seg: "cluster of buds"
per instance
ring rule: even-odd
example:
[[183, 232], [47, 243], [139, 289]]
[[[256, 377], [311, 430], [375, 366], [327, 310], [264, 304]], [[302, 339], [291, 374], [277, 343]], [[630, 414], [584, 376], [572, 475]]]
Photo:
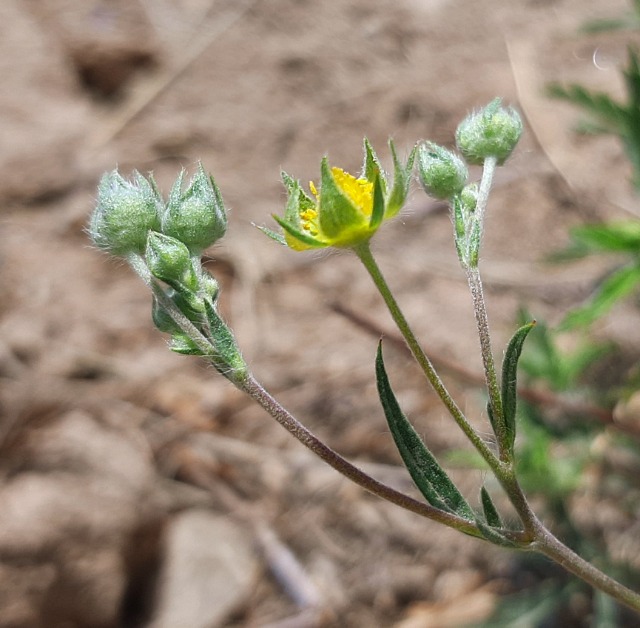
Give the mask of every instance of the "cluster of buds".
[[499, 98], [480, 110], [471, 114], [460, 123], [456, 132], [456, 145], [464, 159], [443, 147], [430, 142], [422, 143], [418, 149], [418, 173], [420, 181], [427, 194], [435, 198], [449, 201], [452, 209], [455, 243], [460, 261], [465, 268], [477, 267], [483, 224], [483, 211], [477, 211], [478, 205], [486, 203], [486, 198], [480, 195], [480, 189], [477, 183], [468, 184], [468, 171], [466, 163], [470, 165], [502, 165], [514, 149], [522, 132], [522, 122], [518, 113], [512, 108], [503, 107]]
[[230, 331], [217, 313], [216, 303], [219, 291], [217, 282], [201, 265], [201, 253], [224, 235], [227, 225], [226, 209], [216, 184], [199, 163], [198, 170], [184, 190], [184, 170], [177, 178], [165, 203], [152, 176], [146, 178], [136, 171], [128, 181], [115, 171], [104, 175], [99, 185], [97, 202], [89, 224], [89, 235], [96, 246], [116, 256], [124, 258], [153, 290], [152, 318], [157, 328], [171, 335], [171, 348], [178, 353], [205, 356], [226, 376], [238, 380], [246, 371], [246, 367]]

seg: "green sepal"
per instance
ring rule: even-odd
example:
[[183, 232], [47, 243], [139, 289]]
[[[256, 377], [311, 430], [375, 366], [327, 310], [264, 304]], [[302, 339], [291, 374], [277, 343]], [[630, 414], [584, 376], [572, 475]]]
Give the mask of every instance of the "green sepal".
[[477, 268], [479, 260], [479, 255], [482, 232], [482, 227], [477, 219], [471, 222], [471, 228], [467, 238], [467, 257], [466, 262], [470, 268]]
[[293, 237], [303, 243], [312, 248], [317, 248], [326, 247], [327, 244], [307, 234], [276, 214], [271, 215], [277, 223], [288, 233]]
[[167, 294], [181, 313], [198, 327], [202, 324], [204, 317], [204, 299], [197, 294], [189, 291], [184, 291], [168, 290]]
[[175, 322], [165, 309], [161, 306], [155, 297], [153, 297], [152, 308], [152, 320], [156, 328], [163, 333], [171, 333], [169, 334], [181, 333], [181, 329]]
[[290, 196], [297, 192], [296, 204], [295, 205], [297, 215], [299, 216], [299, 212], [308, 209], [315, 209], [316, 203], [305, 192], [298, 180], [294, 179], [284, 171], [281, 171], [281, 177], [289, 195]]
[[288, 246], [287, 245], [286, 241], [283, 235], [272, 230], [264, 226], [254, 224], [253, 225], [262, 232], [268, 237], [280, 244], [284, 246]]
[[504, 528], [502, 520], [487, 490], [486, 490], [484, 486], [481, 489], [481, 499], [484, 516], [488, 525], [494, 528]]
[[202, 356], [203, 354], [202, 350], [193, 342], [189, 336], [183, 333], [174, 333], [169, 344], [171, 350], [182, 355], [198, 356]]
[[468, 520], [474, 520], [475, 516], [469, 505], [426, 446], [411, 424], [403, 413], [391, 388], [384, 365], [380, 342], [376, 358], [376, 375], [379, 397], [390, 429], [399, 452], [415, 484], [430, 504], [435, 507], [462, 517]]
[[321, 164], [320, 203], [319, 222], [322, 233], [329, 239], [341, 237], [346, 232], [366, 226], [366, 220], [363, 214], [342, 191], [338, 186], [331, 171], [327, 158], [324, 157]]
[[385, 206], [384, 193], [382, 185], [383, 181], [379, 171], [374, 175], [373, 186], [373, 204], [372, 213], [369, 225], [369, 229], [372, 231], [376, 230], [383, 221], [385, 210]]
[[452, 199], [451, 203], [452, 205], [455, 236], [457, 240], [463, 240], [465, 235], [466, 227], [465, 217], [464, 214], [465, 206], [460, 194], [456, 194]]
[[364, 144], [365, 158], [364, 160], [362, 176], [370, 182], [374, 182], [378, 175], [381, 179], [380, 183], [383, 193], [386, 197], [387, 189], [387, 184], [385, 175], [376, 153], [368, 139], [364, 138]]
[[229, 328], [218, 314], [212, 302], [205, 299], [204, 303], [207, 318], [209, 325], [209, 331], [208, 336], [214, 350], [214, 354], [208, 356], [216, 369], [224, 376], [231, 381], [238, 381], [247, 371], [247, 366], [242, 356], [235, 340], [234, 336]]
[[393, 160], [394, 168], [394, 176], [393, 185], [388, 197], [387, 202], [385, 215], [386, 219], [395, 216], [403, 207], [407, 197], [412, 172], [418, 146], [417, 144], [412, 150], [404, 167], [399, 159], [393, 140], [389, 140], [389, 145]]
[[189, 248], [182, 242], [174, 237], [153, 231], [150, 231], [147, 238], [147, 243], [145, 251], [145, 260], [151, 274], [156, 278], [166, 283], [178, 291], [198, 291], [198, 279]]
[[515, 441], [516, 433], [517, 384], [517, 368], [524, 341], [537, 322], [533, 321], [517, 329], [508, 345], [505, 354], [502, 367], [502, 399], [504, 423], [504, 437], [507, 441], [501, 444], [501, 448], [512, 453]]

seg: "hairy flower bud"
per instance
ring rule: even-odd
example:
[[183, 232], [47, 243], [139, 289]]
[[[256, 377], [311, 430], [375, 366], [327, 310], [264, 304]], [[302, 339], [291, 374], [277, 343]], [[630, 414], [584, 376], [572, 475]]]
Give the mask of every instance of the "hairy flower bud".
[[167, 208], [162, 219], [162, 232], [182, 242], [188, 247], [192, 254], [198, 254], [224, 235], [227, 225], [227, 218], [221, 195], [212, 177], [206, 174], [202, 165], [199, 164], [197, 173], [193, 177], [186, 190], [182, 191], [184, 171], [181, 172], [170, 193]]
[[144, 252], [149, 231], [159, 229], [163, 206], [154, 186], [150, 181], [137, 172], [133, 173], [132, 181], [127, 181], [115, 170], [104, 175], [99, 183], [97, 202], [91, 218], [88, 230], [92, 241], [100, 248], [118, 256], [126, 256], [132, 253], [140, 254]]
[[467, 211], [472, 212], [476, 210], [477, 200], [479, 188], [478, 184], [475, 182], [465, 186], [460, 193], [460, 199]]
[[499, 165], [503, 164], [515, 147], [521, 135], [523, 127], [520, 116], [512, 107], [506, 108], [502, 106], [500, 98], [494, 100], [482, 109], [467, 116], [459, 125], [456, 132], [456, 139], [458, 148], [470, 164], [482, 165], [487, 157], [495, 157]]
[[431, 142], [427, 142], [420, 145], [417, 159], [419, 179], [427, 194], [433, 198], [445, 200], [461, 192], [468, 178], [468, 171], [466, 165], [457, 155], [441, 146]]
[[148, 268], [153, 276], [165, 282], [178, 290], [186, 290], [194, 292], [198, 290], [198, 279], [194, 268], [189, 250], [183, 243], [176, 239], [156, 232], [150, 232], [148, 238], [145, 257]]

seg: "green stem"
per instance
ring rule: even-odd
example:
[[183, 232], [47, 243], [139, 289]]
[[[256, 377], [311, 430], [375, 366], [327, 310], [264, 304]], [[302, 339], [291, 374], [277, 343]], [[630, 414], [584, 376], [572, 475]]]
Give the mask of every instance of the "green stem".
[[496, 157], [489, 157], [484, 160], [482, 176], [473, 218], [479, 228], [479, 236], [473, 243], [473, 250], [469, 257], [469, 265], [465, 265], [468, 283], [471, 293], [479, 338], [485, 378], [490, 404], [494, 419], [493, 423], [497, 439], [501, 461], [507, 464], [511, 463], [512, 454], [507, 444], [506, 429], [500, 387], [498, 381], [492, 349], [489, 325], [482, 284], [478, 263], [484, 228], [484, 219], [497, 162]]
[[446, 388], [415, 336], [391, 291], [383, 275], [372, 254], [368, 242], [357, 246], [354, 250], [368, 272], [382, 297], [395, 323], [416, 360], [430, 384], [460, 428], [494, 472], [501, 465], [497, 458], [470, 424]]
[[344, 476], [368, 491], [407, 510], [473, 536], [482, 538], [482, 534], [475, 525], [467, 520], [419, 501], [376, 480], [348, 461], [315, 436], [309, 429], [304, 426], [274, 398], [248, 373], [243, 381], [237, 384], [238, 388], [249, 395], [270, 415], [299, 441], [325, 462]]

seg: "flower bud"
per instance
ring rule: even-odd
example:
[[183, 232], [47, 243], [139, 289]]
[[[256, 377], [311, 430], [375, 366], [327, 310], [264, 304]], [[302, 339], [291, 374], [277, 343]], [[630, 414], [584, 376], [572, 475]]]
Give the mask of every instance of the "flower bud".
[[88, 231], [93, 242], [100, 248], [118, 256], [125, 256], [131, 253], [144, 253], [148, 232], [160, 228], [160, 217], [163, 207], [154, 185], [137, 172], [133, 172], [133, 181], [127, 181], [115, 170], [104, 175], [99, 183], [97, 203], [90, 220]]
[[192, 254], [198, 254], [224, 235], [227, 225], [227, 218], [221, 195], [213, 179], [205, 173], [203, 166], [199, 164], [198, 170], [186, 190], [182, 192], [182, 185], [184, 177], [184, 170], [174, 184], [169, 196], [167, 208], [162, 219], [162, 232], [184, 243]]
[[482, 165], [487, 157], [495, 157], [499, 165], [503, 164], [515, 147], [521, 135], [523, 127], [520, 116], [512, 107], [506, 108], [501, 106], [501, 99], [497, 98], [482, 109], [467, 116], [459, 125], [456, 132], [456, 139], [458, 148], [470, 164]]
[[183, 243], [176, 239], [156, 232], [150, 232], [148, 238], [145, 257], [148, 268], [153, 276], [165, 282], [181, 292], [185, 290], [193, 292], [198, 291], [198, 279], [194, 269], [189, 250]]
[[460, 199], [465, 209], [469, 212], [475, 211], [479, 189], [479, 185], [475, 182], [465, 186], [460, 193]]
[[463, 161], [456, 155], [443, 147], [431, 142], [420, 144], [418, 151], [418, 168], [419, 178], [427, 194], [433, 198], [445, 200], [461, 192], [468, 178], [468, 170]]

